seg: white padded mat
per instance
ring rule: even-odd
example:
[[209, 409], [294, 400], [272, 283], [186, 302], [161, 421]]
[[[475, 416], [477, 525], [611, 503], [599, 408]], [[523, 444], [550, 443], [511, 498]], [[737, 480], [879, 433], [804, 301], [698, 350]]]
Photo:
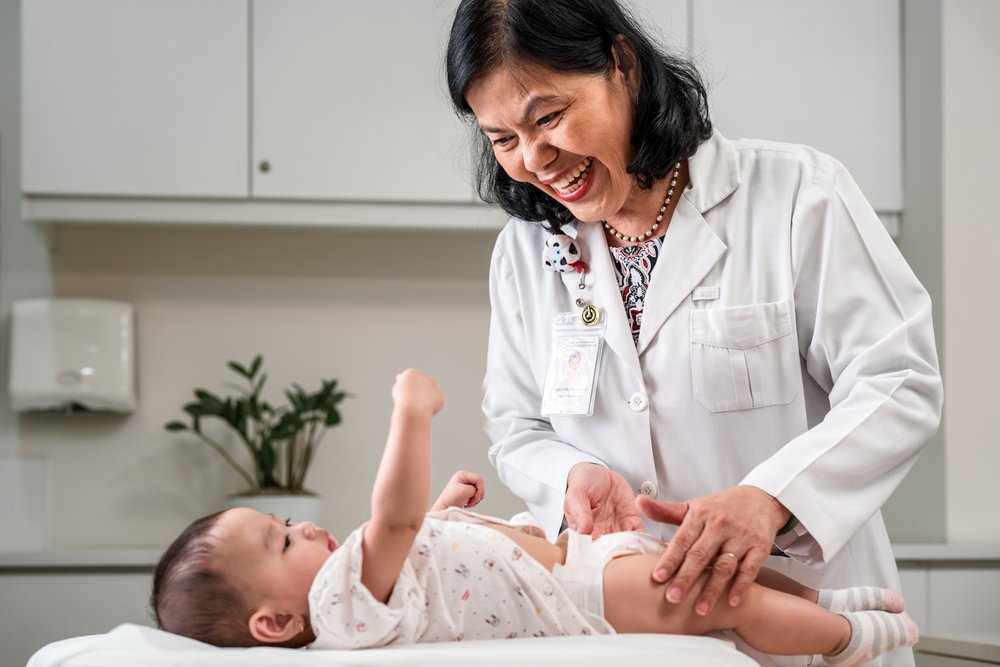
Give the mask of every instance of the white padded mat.
[[647, 634], [635, 635], [609, 635], [423, 644], [359, 651], [299, 650], [269, 648], [223, 649], [140, 625], [122, 624], [106, 634], [65, 639], [45, 646], [29, 660], [27, 667], [285, 667], [352, 667], [433, 665], [437, 667], [551, 667], [558, 664], [576, 667], [610, 667], [620, 665], [651, 667], [756, 667], [758, 663], [740, 652], [728, 640], [709, 637]]

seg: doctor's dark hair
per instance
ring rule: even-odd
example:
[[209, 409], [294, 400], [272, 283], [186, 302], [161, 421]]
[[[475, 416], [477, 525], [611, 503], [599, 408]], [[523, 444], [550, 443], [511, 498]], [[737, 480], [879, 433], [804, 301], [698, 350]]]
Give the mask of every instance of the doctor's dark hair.
[[[197, 520], [185, 529], [166, 550], [159, 560], [154, 576], [150, 604], [158, 627], [166, 631], [222, 647], [248, 647], [262, 644], [249, 631], [249, 620], [255, 609], [246, 589], [228, 577], [223, 563], [219, 563], [215, 555], [218, 544], [211, 534], [223, 512], [217, 512]], [[291, 642], [275, 646], [300, 646]]]
[[[641, 188], [649, 189], [654, 181], [666, 177], [678, 160], [692, 156], [700, 143], [712, 135], [706, 89], [696, 68], [687, 60], [669, 53], [651, 38], [636, 19], [615, 0], [462, 0], [453, 21], [446, 59], [449, 93], [457, 113], [470, 120], [475, 116], [465, 97], [470, 84], [497, 68], [531, 64], [566, 73], [610, 76], [617, 64], [626, 74], [637, 66], [639, 83], [631, 140], [636, 153], [627, 168]], [[545, 221], [554, 231], [574, 218], [567, 208], [532, 185], [511, 180], [496, 160], [489, 139], [476, 129], [477, 184], [481, 199], [499, 205], [513, 216], [530, 221]]]

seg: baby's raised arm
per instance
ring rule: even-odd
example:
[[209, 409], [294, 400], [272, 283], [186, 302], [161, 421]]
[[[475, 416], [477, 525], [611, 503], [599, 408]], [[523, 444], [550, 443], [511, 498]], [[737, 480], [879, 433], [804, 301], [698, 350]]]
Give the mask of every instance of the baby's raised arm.
[[362, 582], [377, 600], [387, 602], [417, 533], [421, 527], [430, 496], [431, 466], [431, 419], [443, 406], [443, 394], [434, 380], [424, 373], [410, 369], [398, 374], [392, 390], [394, 405], [388, 437], [373, 488], [371, 502], [371, 518], [364, 531], [362, 545], [363, 553]]

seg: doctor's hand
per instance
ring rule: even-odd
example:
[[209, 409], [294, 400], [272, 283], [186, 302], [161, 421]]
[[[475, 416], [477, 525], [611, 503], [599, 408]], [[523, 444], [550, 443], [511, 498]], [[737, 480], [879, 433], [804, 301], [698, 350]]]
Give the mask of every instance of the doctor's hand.
[[485, 495], [485, 484], [483, 478], [477, 473], [459, 470], [452, 476], [431, 508], [431, 512], [454, 507], [469, 509], [479, 504]]
[[604, 534], [622, 531], [641, 530], [644, 524], [635, 504], [635, 497], [629, 485], [622, 476], [602, 466], [591, 463], [578, 463], [571, 469], [567, 479], [567, 487], [564, 505], [564, 512], [568, 527], [579, 533], [591, 535], [595, 539]]
[[770, 552], [776, 533], [789, 520], [790, 512], [774, 498], [762, 490], [751, 486], [737, 486], [712, 495], [699, 497], [682, 503], [666, 503], [642, 496], [636, 502], [641, 512], [653, 520], [680, 526], [652, 571], [653, 580], [661, 582], [669, 581], [665, 595], [669, 602], [678, 603], [683, 600], [705, 570], [710, 569], [711, 575], [695, 603], [695, 612], [701, 615], [708, 614], [728, 587], [728, 605], [735, 607], [741, 603]]

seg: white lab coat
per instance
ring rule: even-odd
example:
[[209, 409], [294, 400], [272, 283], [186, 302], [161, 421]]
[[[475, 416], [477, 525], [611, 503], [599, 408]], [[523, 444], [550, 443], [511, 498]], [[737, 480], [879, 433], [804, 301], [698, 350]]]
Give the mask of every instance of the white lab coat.
[[[546, 232], [540, 225], [512, 219], [498, 237], [490, 270], [492, 312], [484, 404], [491, 459], [504, 483], [528, 504], [551, 540], [561, 527], [566, 474], [579, 461], [595, 461], [621, 473], [638, 494], [641, 486], [661, 500], [680, 501], [746, 483], [761, 488], [784, 504], [800, 521], [798, 529], [778, 540], [793, 559], [770, 558], [768, 564], [811, 586], [883, 585], [899, 589], [898, 575], [879, 509], [898, 485], [939, 423], [942, 393], [932, 329], [930, 300], [852, 178], [838, 161], [806, 147], [758, 141], [729, 141], [716, 132], [689, 161], [690, 184], [678, 201], [649, 285], [637, 347], [629, 330], [602, 226], [578, 222], [563, 229], [577, 241], [590, 269], [580, 290], [578, 274], [547, 271], [541, 261]], [[593, 416], [539, 416], [541, 397], [555, 313], [580, 310], [577, 300], [598, 305], [608, 324]], [[647, 522], [647, 529], [668, 539], [675, 528]], [[912, 664], [912, 655], [904, 650], [883, 664]]]

